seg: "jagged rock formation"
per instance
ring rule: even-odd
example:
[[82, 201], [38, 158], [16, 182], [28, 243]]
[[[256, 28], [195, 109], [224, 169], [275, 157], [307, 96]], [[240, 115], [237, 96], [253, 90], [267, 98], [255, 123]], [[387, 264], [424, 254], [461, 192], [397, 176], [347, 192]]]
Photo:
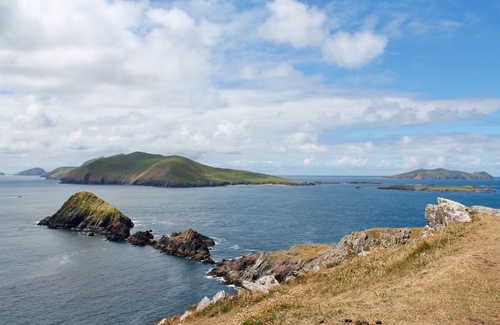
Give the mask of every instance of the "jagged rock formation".
[[54, 215], [45, 218], [37, 224], [42, 225], [52, 228], [74, 229], [81, 230], [89, 230], [104, 235], [109, 241], [124, 241], [130, 234], [130, 229], [134, 226], [133, 222], [116, 208], [103, 200], [92, 193], [83, 191], [72, 195]]
[[131, 244], [135, 246], [140, 246], [153, 245], [157, 242], [155, 241], [154, 240], [154, 236], [151, 229], [148, 231], [139, 231], [134, 234], [129, 236], [127, 240]]
[[469, 222], [471, 221], [471, 217], [469, 213], [469, 208], [457, 202], [442, 198], [438, 198], [438, 205], [428, 204], [425, 211], [425, 217], [430, 228], [437, 229], [446, 226], [451, 223], [456, 224], [456, 223]]
[[171, 236], [163, 236], [156, 242], [152, 246], [169, 255], [186, 257], [205, 263], [213, 263], [215, 262], [211, 259], [209, 246], [216, 245], [212, 238], [205, 236], [190, 228], [179, 233], [174, 231]]
[[279, 283], [292, 279], [298, 275], [317, 270], [322, 267], [332, 267], [346, 263], [355, 256], [367, 254], [373, 249], [405, 244], [418, 237], [419, 232], [407, 228], [401, 229], [374, 229], [361, 232], [355, 232], [342, 238], [337, 245], [306, 244], [293, 246], [290, 250], [250, 254], [237, 259], [223, 260], [217, 263], [215, 268], [209, 271], [209, 275], [223, 277], [225, 282], [229, 284], [234, 284], [245, 289], [263, 291], [274, 285], [271, 276]]

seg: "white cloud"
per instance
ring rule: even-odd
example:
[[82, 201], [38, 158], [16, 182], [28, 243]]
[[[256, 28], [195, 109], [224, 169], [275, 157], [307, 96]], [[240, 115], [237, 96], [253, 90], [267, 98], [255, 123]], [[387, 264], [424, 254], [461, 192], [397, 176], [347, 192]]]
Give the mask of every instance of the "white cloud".
[[342, 158], [331, 161], [330, 165], [333, 167], [340, 168], [345, 168], [343, 167], [352, 168], [359, 168], [364, 167], [366, 166], [368, 161], [367, 159], [357, 158], [346, 157], [342, 157]]
[[260, 28], [261, 36], [267, 39], [283, 43], [288, 43], [297, 48], [313, 46], [317, 46], [325, 39], [327, 32], [324, 26], [327, 18], [324, 14], [314, 7], [310, 7], [296, 0], [276, 0], [273, 2], [269, 2], [266, 6], [270, 9], [271, 15], [265, 23]]
[[338, 31], [332, 35], [326, 26], [327, 16], [315, 7], [310, 7], [296, 0], [276, 0], [267, 5], [272, 14], [261, 27], [260, 31], [263, 38], [281, 43], [289, 44], [296, 48], [320, 48], [325, 61], [346, 68], [355, 68], [363, 66], [382, 54], [388, 42], [387, 38], [367, 30], [351, 33], [344, 31]]
[[388, 41], [386, 37], [379, 35], [377, 35], [369, 31], [364, 31], [352, 34], [345, 32], [338, 32], [334, 35], [326, 40], [325, 44], [322, 49], [325, 59], [329, 62], [345, 67], [354, 68], [362, 66], [366, 64], [383, 53]]

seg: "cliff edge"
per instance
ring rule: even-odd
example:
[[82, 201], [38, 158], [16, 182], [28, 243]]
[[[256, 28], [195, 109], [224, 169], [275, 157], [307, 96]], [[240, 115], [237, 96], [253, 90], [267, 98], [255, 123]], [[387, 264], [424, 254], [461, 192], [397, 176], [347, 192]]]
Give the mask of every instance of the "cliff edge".
[[226, 281], [245, 287], [238, 295], [222, 300], [205, 298], [196, 306], [191, 307], [184, 315], [163, 319], [161, 325], [194, 324], [429, 324], [499, 324], [500, 260], [498, 245], [500, 238], [500, 210], [481, 206], [467, 206], [439, 197], [437, 205], [429, 204], [424, 214], [428, 224], [425, 228], [372, 229], [347, 235], [336, 245], [299, 245], [285, 251], [253, 254], [240, 258], [218, 263], [216, 268], [228, 273], [213, 274], [227, 277]]

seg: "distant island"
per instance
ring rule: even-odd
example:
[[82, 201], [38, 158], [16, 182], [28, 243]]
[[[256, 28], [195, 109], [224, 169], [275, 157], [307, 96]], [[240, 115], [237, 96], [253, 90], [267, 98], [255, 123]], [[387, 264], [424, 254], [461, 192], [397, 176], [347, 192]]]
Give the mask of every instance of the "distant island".
[[480, 193], [490, 193], [495, 191], [489, 188], [484, 187], [468, 186], [470, 185], [464, 186], [443, 186], [427, 185], [429, 186], [421, 185], [393, 185], [389, 186], [380, 186], [376, 189], [389, 190], [402, 190], [407, 191], [430, 192], [457, 192]]
[[14, 174], [16, 176], [40, 176], [46, 172], [44, 169], [37, 167], [35, 168], [27, 169]]
[[449, 170], [442, 168], [428, 170], [430, 169], [420, 169], [412, 171], [406, 173], [398, 174], [390, 176], [385, 176], [385, 178], [402, 179], [454, 179], [477, 180], [490, 180], [494, 177], [484, 171], [480, 172], [469, 173], [460, 171]]
[[0, 172], [0, 176], [2, 175], [6, 175], [2, 172]]
[[307, 185], [308, 183], [292, 180], [270, 175], [241, 170], [227, 169], [210, 167], [181, 156], [166, 156], [141, 152], [135, 152], [130, 154], [121, 154], [109, 157], [95, 159], [85, 163], [81, 166], [76, 168], [70, 167], [60, 168], [48, 173], [48, 178], [59, 179], [62, 183], [83, 184], [139, 185], [165, 187], [200, 187], [234, 185], [252, 185], [265, 184], [288, 185]]

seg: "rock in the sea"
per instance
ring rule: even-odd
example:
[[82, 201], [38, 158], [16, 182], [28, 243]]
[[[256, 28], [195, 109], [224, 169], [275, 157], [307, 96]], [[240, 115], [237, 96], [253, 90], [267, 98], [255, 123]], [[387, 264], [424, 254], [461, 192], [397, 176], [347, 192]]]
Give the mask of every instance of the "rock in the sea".
[[214, 240], [209, 237], [205, 236], [190, 228], [179, 233], [173, 232], [171, 236], [162, 236], [154, 245], [154, 247], [170, 255], [186, 257], [205, 263], [214, 263], [210, 256], [210, 251], [209, 246], [215, 245]]
[[92, 193], [83, 191], [72, 195], [54, 215], [45, 218], [37, 224], [42, 225], [52, 228], [74, 229], [81, 230], [89, 230], [104, 235], [109, 241], [122, 241], [128, 238], [130, 234], [130, 230], [134, 225], [132, 221], [115, 207], [98, 197]]
[[449, 225], [450, 223], [454, 224], [466, 222], [471, 222], [470, 210], [468, 207], [457, 202], [443, 198], [438, 198], [438, 204], [436, 205], [428, 204], [425, 211], [425, 217], [428, 223], [429, 227], [436, 230]]
[[151, 229], [148, 231], [139, 231], [134, 234], [129, 236], [127, 240], [131, 244], [137, 246], [141, 246], [152, 245], [155, 243], [153, 242], [154, 236]]

